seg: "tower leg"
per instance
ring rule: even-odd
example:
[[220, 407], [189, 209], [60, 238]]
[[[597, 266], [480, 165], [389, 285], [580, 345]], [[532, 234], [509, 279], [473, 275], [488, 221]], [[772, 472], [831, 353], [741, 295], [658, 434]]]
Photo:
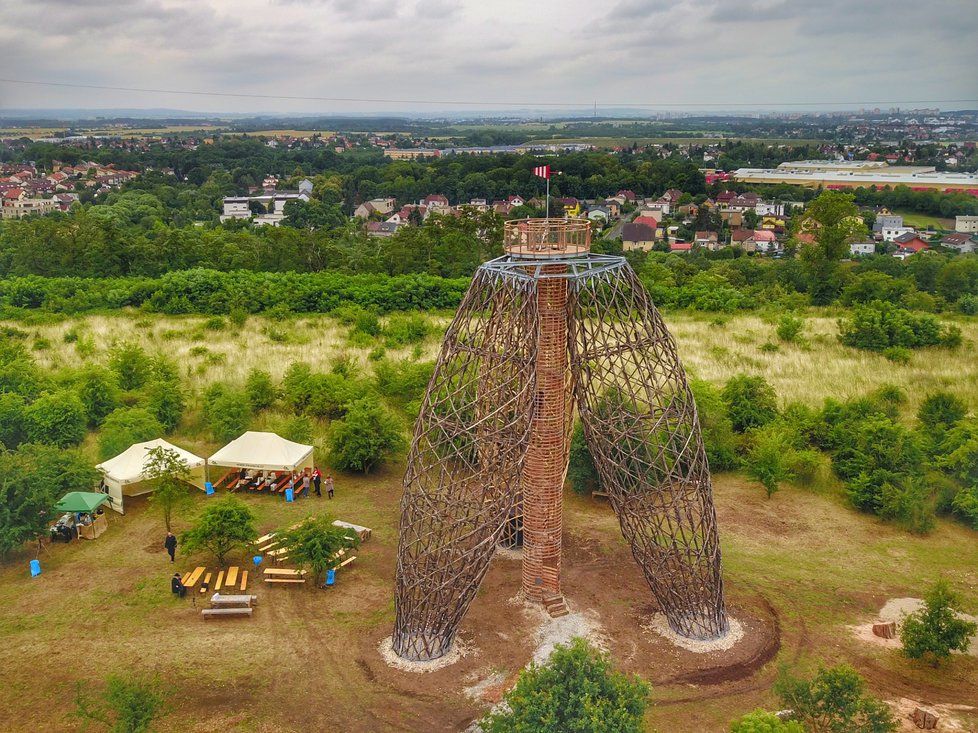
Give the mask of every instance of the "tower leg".
[[402, 658], [415, 661], [436, 659], [449, 651], [461, 622], [486, 573], [517, 491], [526, 453], [533, 410], [538, 325], [535, 286], [532, 280], [502, 276], [479, 270], [449, 328], [420, 412], [404, 479], [395, 585], [395, 625], [392, 648]]
[[577, 281], [569, 303], [571, 329], [570, 348], [578, 407], [589, 449], [633, 555], [674, 631], [689, 638], [710, 639], [724, 635], [728, 628], [724, 605], [720, 552], [710, 474], [699, 426], [695, 403], [673, 341], [662, 320], [631, 268], [626, 264], [600, 277], [584, 277]]

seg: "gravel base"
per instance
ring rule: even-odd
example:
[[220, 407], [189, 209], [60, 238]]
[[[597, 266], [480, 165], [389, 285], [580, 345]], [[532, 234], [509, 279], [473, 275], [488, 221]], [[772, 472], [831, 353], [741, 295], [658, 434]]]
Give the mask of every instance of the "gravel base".
[[495, 553], [494, 557], [511, 561], [522, 560], [522, 552], [520, 549], [504, 548], [497, 547]]
[[426, 673], [447, 667], [474, 652], [472, 648], [457, 636], [448, 653], [439, 658], [429, 661], [411, 661], [402, 659], [394, 652], [392, 644], [392, 637], [388, 636], [380, 642], [378, 650], [385, 661], [389, 666], [404, 671], [418, 673]]
[[695, 653], [709, 653], [728, 650], [743, 638], [744, 632], [742, 625], [734, 618], [728, 615], [729, 630], [725, 635], [717, 639], [705, 641], [696, 640], [681, 636], [671, 629], [664, 614], [659, 613], [648, 619], [648, 623], [642, 624], [642, 628], [647, 631], [655, 633], [679, 647]]

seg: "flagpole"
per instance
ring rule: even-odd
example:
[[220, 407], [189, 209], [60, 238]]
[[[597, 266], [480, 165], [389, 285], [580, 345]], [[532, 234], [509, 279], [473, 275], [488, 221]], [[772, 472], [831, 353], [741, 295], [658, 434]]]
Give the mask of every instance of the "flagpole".
[[549, 219], [549, 207], [550, 189], [550, 185], [549, 183], [550, 179], [549, 174], [549, 170], [546, 180], [546, 218]]

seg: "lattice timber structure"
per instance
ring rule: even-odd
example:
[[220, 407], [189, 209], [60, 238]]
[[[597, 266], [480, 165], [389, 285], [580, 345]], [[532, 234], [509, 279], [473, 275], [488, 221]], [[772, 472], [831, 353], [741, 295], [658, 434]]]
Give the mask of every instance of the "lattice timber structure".
[[522, 591], [537, 601], [560, 594], [562, 488], [566, 474], [573, 409], [576, 404], [590, 450], [625, 537], [672, 629], [696, 640], [717, 638], [727, 632], [719, 546], [710, 476], [694, 401], [672, 337], [629, 264], [622, 258], [589, 253], [590, 222], [573, 219], [507, 221], [505, 235], [507, 254], [480, 266], [448, 330], [418, 418], [404, 481], [396, 575], [394, 649], [401, 658], [423, 662], [446, 654], [499, 544], [523, 545]]

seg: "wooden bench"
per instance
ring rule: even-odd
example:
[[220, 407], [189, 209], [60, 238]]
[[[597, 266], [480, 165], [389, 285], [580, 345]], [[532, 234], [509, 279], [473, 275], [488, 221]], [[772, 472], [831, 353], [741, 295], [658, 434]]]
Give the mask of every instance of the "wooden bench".
[[212, 608], [202, 609], [201, 613], [204, 618], [220, 617], [251, 616], [253, 611], [252, 607], [238, 607], [236, 608]]
[[281, 568], [268, 568], [264, 569], [264, 576], [279, 577], [294, 577], [306, 575], [305, 569]]
[[222, 587], [224, 579], [225, 571], [221, 570], [218, 575], [215, 585], [214, 590], [216, 591], [220, 591]]
[[249, 573], [249, 571], [243, 571], [241, 580], [240, 589], [241, 591], [245, 591], [247, 589], [247, 585]]
[[267, 542], [273, 538], [277, 534], [275, 532], [271, 532], [266, 534], [254, 541], [254, 544], [259, 546]]
[[336, 567], [337, 570], [342, 568], [357, 559], [357, 556], [354, 555], [346, 559]]
[[227, 607], [246, 606], [250, 607], [256, 605], [258, 597], [255, 595], [224, 595], [219, 593], [215, 593], [210, 600], [212, 607]]
[[204, 577], [199, 592], [202, 594], [206, 592], [209, 588], [212, 575], [211, 573], [207, 573]]
[[225, 587], [233, 587], [237, 582], [239, 570], [238, 566], [233, 566], [228, 569], [225, 581]]
[[187, 588], [192, 588], [196, 585], [206, 568], [201, 566], [183, 576], [182, 581], [183, 585]]
[[306, 582], [305, 578], [294, 578], [272, 577], [265, 577], [263, 582], [270, 583], [297, 584], [302, 584]]

